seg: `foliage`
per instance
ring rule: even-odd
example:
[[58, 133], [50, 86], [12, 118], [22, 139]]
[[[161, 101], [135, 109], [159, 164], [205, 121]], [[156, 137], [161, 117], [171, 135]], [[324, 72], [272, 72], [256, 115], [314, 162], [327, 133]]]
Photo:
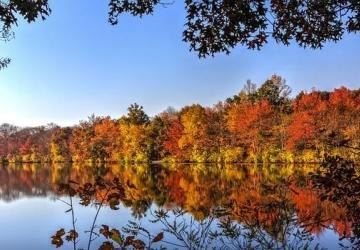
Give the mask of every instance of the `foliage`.
[[[88, 206], [92, 203], [97, 204], [97, 210], [93, 224], [93, 228], [99, 230], [93, 234], [103, 241], [99, 249], [154, 249], [152, 245], [157, 244], [155, 249], [166, 249], [162, 244], [182, 249], [249, 249], [319, 249], [318, 245], [312, 243], [314, 239], [313, 234], [320, 228], [326, 227], [325, 223], [337, 225], [341, 228], [340, 223], [329, 220], [329, 216], [337, 220], [343, 220], [341, 209], [334, 204], [323, 203], [306, 187], [302, 187], [302, 178], [293, 180], [287, 176], [295, 177], [294, 173], [272, 173], [265, 177], [267, 171], [272, 169], [263, 169], [257, 173], [264, 177], [257, 180], [257, 176], [250, 173], [239, 181], [239, 177], [231, 176], [224, 182], [223, 177], [212, 176], [212, 172], [202, 173], [209, 178], [209, 183], [205, 177], [195, 177], [184, 185], [184, 179], [187, 175], [195, 175], [200, 174], [197, 170], [192, 168], [173, 178], [180, 184], [184, 191], [182, 195], [174, 196], [174, 190], [180, 186], [173, 182], [154, 193], [170, 192], [172, 198], [169, 202], [178, 205], [172, 208], [160, 209], [151, 212], [152, 218], [148, 221], [158, 225], [162, 228], [160, 233], [154, 234], [136, 221], [129, 221], [121, 229], [113, 228], [107, 225], [95, 226], [99, 209], [103, 206], [108, 206], [112, 209], [110, 202], [101, 203], [106, 200], [108, 187], [115, 187], [114, 191], [122, 193], [115, 198], [123, 203], [134, 202], [135, 196], [127, 196], [128, 188], [133, 192], [143, 189], [141, 185], [144, 181], [138, 182], [132, 180], [136, 185], [130, 183], [124, 184], [121, 176], [114, 178], [110, 181], [100, 178], [91, 183], [80, 184], [70, 181], [68, 185], [60, 184], [61, 190], [68, 192], [70, 197], [75, 194], [80, 196], [81, 205]], [[66, 238], [70, 241], [78, 239], [79, 235], [71, 230], [66, 234], [65, 229], [59, 229], [52, 238], [54, 246], [61, 246]], [[221, 203], [209, 202], [205, 208], [203, 199], [210, 197], [222, 199]], [[315, 211], [309, 214], [308, 209], [320, 209], [326, 214], [320, 214]], [[188, 202], [193, 202], [189, 207], [180, 201], [185, 196]], [[198, 211], [207, 210], [205, 217], [197, 217]], [[199, 199], [190, 198], [197, 195], [202, 195]], [[160, 180], [161, 172], [155, 179]], [[168, 241], [175, 237], [177, 241]], [[233, 173], [242, 172], [237, 169]], [[169, 207], [165, 203], [162, 207]], [[134, 177], [139, 177], [139, 172]], [[182, 171], [178, 169], [173, 172]]]
[[338, 232], [341, 234], [341, 239], [349, 238], [355, 250], [360, 246], [360, 175], [358, 167], [354, 163], [353, 161], [338, 157], [326, 156], [322, 164], [322, 168], [312, 174], [313, 183], [313, 187], [318, 191], [319, 195], [322, 200], [328, 200], [346, 208], [347, 214], [347, 218], [351, 221], [352, 229], [352, 235], [348, 236], [346, 231], [342, 232]]
[[5, 68], [9, 65], [7, 64], [10, 64], [11, 60], [10, 58], [0, 58], [0, 70]]
[[259, 86], [249, 81], [240, 93], [211, 107], [204, 107], [199, 104], [184, 107], [177, 111], [169, 109], [151, 118], [145, 113], [142, 106], [135, 103], [130, 106], [127, 114], [117, 119], [93, 116], [73, 127], [62, 128], [53, 124], [45, 126], [21, 128], [7, 124], [0, 125], [0, 158], [2, 162], [70, 162], [86, 162], [94, 165], [106, 162], [144, 162], [164, 160], [183, 162], [321, 162], [325, 152], [332, 155], [340, 154], [354, 160], [359, 160], [359, 155], [355, 152], [360, 146], [360, 90], [352, 90], [342, 87], [329, 92], [314, 90], [310, 92], [302, 92], [292, 100], [289, 96], [291, 89], [282, 77], [274, 75]]
[[[186, 15], [185, 28], [182, 39], [190, 45], [190, 50], [194, 50], [201, 57], [213, 56], [218, 53], [222, 52], [229, 54], [233, 48], [240, 44], [250, 49], [261, 49], [268, 41], [271, 36], [278, 43], [289, 45], [291, 41], [295, 41], [300, 47], [322, 48], [327, 41], [339, 41], [345, 33], [356, 33], [360, 31], [360, 5], [358, 1], [350, 0], [305, 1], [263, 0], [240, 1], [218, 0], [184, 0]], [[44, 20], [52, 13], [47, 0], [28, 1], [20, 0], [0, 1], [0, 22], [1, 28], [0, 39], [8, 40], [14, 35], [11, 31], [12, 27], [18, 24], [18, 18], [22, 16], [28, 23], [33, 22], [39, 18]], [[156, 0], [141, 1], [137, 0], [109, 0], [108, 22], [113, 25], [118, 24], [119, 16], [125, 13], [141, 17], [145, 15], [153, 14], [157, 6], [167, 6], [173, 3]], [[7, 58], [0, 58], [0, 69], [6, 67], [11, 60]]]
[[[98, 233], [95, 232], [97, 219], [100, 211], [103, 206], [107, 206], [113, 210], [118, 210], [120, 201], [125, 197], [124, 189], [118, 178], [114, 178], [109, 183], [99, 176], [93, 183], [88, 182], [82, 185], [77, 182], [71, 180], [67, 183], [61, 183], [59, 186], [59, 192], [69, 195], [69, 202], [62, 200], [60, 200], [69, 206], [69, 208], [66, 212], [71, 212], [72, 216], [72, 222], [73, 228], [66, 234], [63, 228], [58, 230], [52, 237], [52, 242], [57, 248], [62, 246], [64, 242], [63, 237], [68, 241], [73, 242], [73, 249], [76, 250], [78, 241], [79, 234], [76, 230], [76, 222], [72, 197], [79, 196], [81, 205], [86, 206], [93, 204], [97, 206], [96, 213], [90, 229], [87, 233], [89, 233], [89, 237], [87, 249], [90, 250], [92, 242], [101, 235], [106, 239], [98, 249], [103, 250], [120, 248], [123, 249], [130, 246], [136, 249], [145, 249], [145, 244], [142, 240], [138, 239], [131, 235], [127, 236], [123, 234], [116, 228], [110, 229], [108, 225], [102, 225]], [[148, 249], [151, 249], [151, 244], [161, 241], [163, 237], [160, 232], [156, 237], [155, 236], [149, 244]]]
[[[360, 7], [358, 1], [337, 1], [333, 0], [323, 1], [267, 1], [263, 0], [239, 1], [218, 0], [206, 1], [185, 0], [186, 18], [183, 40], [189, 43], [190, 49], [196, 51], [199, 57], [204, 57], [221, 52], [229, 53], [236, 45], [242, 45], [250, 49], [261, 49], [268, 41], [271, 36], [278, 43], [289, 45], [291, 41], [295, 41], [300, 47], [321, 48], [328, 41], [339, 41], [345, 32], [352, 33], [360, 32]], [[170, 4], [156, 0], [152, 1], [131, 1], [114, 0], [110, 2], [109, 22], [116, 25], [120, 14], [129, 13], [134, 16], [141, 16], [154, 13], [156, 6]]]
[[[47, 0], [28, 1], [20, 0], [7, 0], [0, 2], [0, 23], [1, 27], [0, 36], [0, 40], [7, 41], [11, 39], [14, 35], [11, 30], [13, 26], [18, 26], [18, 18], [21, 17], [29, 23], [33, 22], [40, 18], [44, 20], [50, 15], [51, 11]], [[0, 70], [8, 66], [12, 59], [6, 58], [0, 58]]]
[[135, 125], [141, 125], [146, 124], [149, 122], [149, 118], [143, 110], [143, 107], [138, 105], [139, 104], [135, 103], [133, 105], [132, 103], [128, 109], [128, 113], [127, 116], [123, 117], [122, 120], [126, 122], [124, 123]]
[[[159, 207], [170, 216], [165, 218], [170, 225], [175, 224], [173, 214], [181, 211], [185, 214], [176, 218], [177, 232], [183, 227], [179, 226], [185, 218], [186, 229], [181, 232], [187, 241], [187, 233], [195, 238], [203, 237], [219, 245], [224, 244], [219, 240], [224, 236], [225, 244], [238, 243], [236, 238], [227, 238], [224, 234], [237, 236], [236, 232], [232, 233], [231, 229], [240, 229], [239, 243], [256, 243], [259, 249], [302, 249], [317, 235], [321, 235], [329, 229], [341, 238], [345, 245], [351, 244], [351, 239], [359, 239], [355, 222], [358, 222], [359, 208], [355, 201], [359, 201], [358, 186], [359, 171], [357, 164], [337, 157], [333, 161], [326, 160], [319, 172], [319, 178], [310, 178], [318, 174], [316, 165], [311, 164], [293, 165], [269, 164], [265, 165], [233, 164], [222, 165], [210, 164], [175, 164], [170, 167], [165, 165], [117, 165], [87, 166], [83, 164], [70, 165], [57, 163], [53, 165], [27, 164], [20, 165], [11, 164], [0, 168], [0, 199], [7, 201], [28, 197], [41, 196], [48, 194], [63, 199], [67, 206], [67, 216], [72, 217], [76, 223], [76, 208], [70, 211], [71, 205], [80, 198], [80, 202], [95, 214], [103, 200], [102, 208], [111, 209], [110, 203], [119, 208], [127, 207], [132, 213], [136, 224], [116, 219], [113, 225], [109, 225], [108, 231], [114, 233], [112, 237], [117, 240], [115, 229], [119, 231], [124, 240], [129, 236], [142, 240], [146, 246], [156, 237], [159, 232], [163, 232], [163, 239], [152, 247], [157, 248], [173, 239], [173, 235], [166, 231], [166, 226], [159, 221], [160, 225], [155, 232], [143, 227], [145, 224], [138, 223], [140, 219], [146, 220], [154, 207]], [[118, 243], [100, 233], [102, 228], [101, 211], [95, 222], [93, 239], [100, 235], [97, 242], [93, 241], [92, 248], [99, 242], [108, 241], [116, 248]], [[210, 234], [201, 236], [200, 224], [205, 222], [212, 218], [211, 230], [215, 238]], [[89, 218], [89, 230], [85, 234], [77, 228], [78, 236], [77, 240], [89, 237], [93, 218]], [[73, 228], [64, 228], [63, 243], [67, 248], [74, 242], [65, 238]], [[76, 181], [66, 183], [60, 194], [58, 187], [67, 179]], [[106, 195], [107, 187], [114, 187], [111, 191]], [[151, 234], [150, 240], [145, 230]], [[312, 250], [316, 245], [309, 245]], [[309, 172], [315, 173], [308, 177]], [[110, 195], [113, 191], [118, 194]], [[193, 219], [193, 224], [188, 223]]]

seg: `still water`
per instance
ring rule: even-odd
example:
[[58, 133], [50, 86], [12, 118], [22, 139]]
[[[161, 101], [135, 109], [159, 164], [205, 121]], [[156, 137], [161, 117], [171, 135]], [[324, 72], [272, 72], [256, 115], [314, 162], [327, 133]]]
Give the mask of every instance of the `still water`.
[[[116, 228], [124, 240], [131, 236], [154, 249], [164, 247], [168, 249], [238, 249], [242, 248], [269, 249], [294, 249], [313, 248], [339, 249], [342, 244], [347, 247], [350, 243], [346, 236], [352, 236], [352, 226], [345, 208], [329, 200], [321, 200], [317, 191], [313, 189], [308, 174], [318, 166], [285, 166], [275, 165], [263, 166], [241, 165], [193, 165], [189, 164], [171, 165], [141, 165], [127, 166], [113, 165], [93, 166], [60, 164], [50, 165], [32, 165], [9, 165], [0, 167], [0, 249], [55, 249], [51, 237], [59, 230], [63, 228], [67, 234], [75, 225], [78, 235], [76, 242], [76, 249], [88, 249], [90, 230], [94, 225], [90, 249], [97, 249], [106, 241], [113, 243], [114, 247], [119, 247], [111, 238], [107, 239], [100, 231], [106, 225], [111, 229]], [[72, 180], [77, 188], [87, 183], [95, 183], [98, 177], [109, 183], [116, 179], [121, 188], [120, 204], [111, 206], [111, 201], [105, 201], [99, 208], [104, 190], [94, 193], [86, 206], [78, 204], [85, 199], [80, 199], [77, 194], [72, 197], [63, 192], [59, 192], [59, 185]], [[74, 249], [73, 241], [67, 241], [64, 235], [62, 249]], [[74, 208], [69, 211], [70, 201]], [[94, 221], [97, 211], [98, 215]]]

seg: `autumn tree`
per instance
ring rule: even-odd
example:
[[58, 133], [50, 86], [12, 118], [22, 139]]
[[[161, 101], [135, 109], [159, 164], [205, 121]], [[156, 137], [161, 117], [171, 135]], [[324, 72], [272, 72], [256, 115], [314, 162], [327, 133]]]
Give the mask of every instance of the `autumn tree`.
[[288, 127], [289, 136], [287, 142], [287, 148], [301, 152], [304, 150], [313, 150], [310, 156], [306, 157], [306, 160], [313, 161], [316, 159], [321, 151], [325, 150], [324, 139], [326, 128], [327, 126], [326, 117], [328, 110], [328, 106], [329, 92], [314, 91], [310, 93], [301, 92], [293, 102], [292, 106], [293, 112], [291, 118], [291, 122]]
[[[291, 89], [289, 85], [287, 85], [285, 79], [277, 75], [273, 75], [270, 79], [266, 80], [256, 92], [256, 98], [259, 100], [267, 100], [271, 104], [274, 111], [273, 122], [273, 126], [272, 130], [273, 136], [271, 144], [273, 149], [276, 150], [278, 149], [284, 152], [287, 139], [288, 138], [287, 127], [289, 123], [289, 114], [292, 112], [291, 107], [291, 102], [290, 97]], [[291, 160], [290, 158], [285, 160]]]
[[118, 145], [119, 135], [119, 130], [117, 122], [109, 117], [101, 117], [94, 125], [94, 135], [90, 142], [91, 154], [91, 158], [95, 161], [99, 161], [103, 162], [104, 161], [119, 160], [119, 153], [118, 155], [119, 149]]
[[324, 144], [327, 145], [328, 149], [348, 158], [352, 157], [356, 157], [357, 153], [356, 150], [360, 148], [360, 136], [359, 138], [360, 130], [360, 91], [352, 91], [342, 86], [341, 88], [335, 89], [330, 94], [328, 102], [328, 111], [326, 115], [326, 130], [322, 132], [325, 136]]
[[94, 129], [95, 125], [101, 121], [101, 117], [96, 117], [95, 115], [91, 115], [87, 121], [80, 121], [79, 125], [75, 126], [73, 129], [72, 135], [70, 139], [70, 148], [74, 161], [82, 161], [91, 160], [93, 151], [92, 145], [92, 141], [95, 136], [95, 131]]
[[185, 160], [187, 157], [184, 152], [181, 148], [179, 144], [179, 141], [182, 136], [184, 128], [183, 127], [178, 117], [174, 117], [174, 118], [170, 120], [170, 123], [168, 128], [166, 131], [166, 135], [165, 139], [163, 143], [164, 148], [166, 151], [165, 156], [172, 156], [178, 159], [179, 160]]
[[[291, 112], [291, 103], [290, 96], [291, 90], [282, 77], [275, 75], [268, 79], [259, 87], [248, 79], [243, 89], [239, 94], [227, 99], [228, 107], [229, 112], [227, 118], [228, 127], [232, 134], [236, 133], [232, 137], [232, 148], [227, 150], [229, 155], [233, 155], [236, 159], [236, 155], [241, 153], [240, 148], [233, 150], [238, 147], [249, 149], [249, 145], [246, 145], [245, 141], [250, 141], [254, 138], [252, 148], [248, 153], [255, 155], [263, 154], [262, 158], [272, 161], [277, 160], [286, 160], [283, 158], [288, 158], [285, 153], [285, 148], [287, 137], [287, 125], [289, 121], [288, 117]], [[267, 127], [259, 128], [258, 132], [252, 130], [258, 121], [255, 117], [260, 117], [264, 120]], [[262, 142], [262, 149], [256, 149], [255, 144]], [[250, 136], [247, 140], [243, 141], [245, 136]], [[258, 111], [263, 113], [256, 115]], [[241, 140], [243, 145], [238, 144]], [[265, 110], [260, 110], [262, 106]], [[256, 143], [261, 137], [262, 139]], [[259, 134], [257, 133], [263, 131]]]
[[198, 104], [193, 104], [195, 105], [185, 107], [181, 110], [179, 115], [181, 124], [183, 128], [182, 134], [178, 142], [180, 149], [183, 150], [188, 157], [189, 160], [203, 162], [207, 160], [209, 156], [208, 145], [209, 141], [208, 134], [208, 127], [207, 116], [205, 108]]
[[231, 140], [229, 131], [226, 125], [226, 120], [227, 104], [220, 102], [219, 103], [210, 108], [206, 108], [207, 124], [207, 143], [206, 147], [210, 154], [208, 160], [213, 162], [234, 161], [235, 159], [230, 160], [227, 154], [231, 148], [230, 144]]
[[[172, 150], [167, 147], [165, 142], [169, 139], [169, 132], [173, 125], [174, 121], [178, 119], [178, 113], [173, 107], [169, 107], [165, 110], [151, 119], [150, 129], [151, 151], [151, 158], [158, 160], [163, 159], [170, 155], [176, 155]], [[177, 137], [176, 141], [179, 139]]]
[[149, 125], [149, 142], [150, 154], [150, 158], [154, 160], [161, 160], [166, 155], [164, 147], [164, 142], [166, 138], [166, 132], [169, 126], [170, 126], [170, 122], [164, 114], [162, 115], [158, 115], [151, 119], [151, 121]]
[[9, 144], [11, 143], [13, 135], [17, 132], [19, 128], [13, 125], [6, 123], [5, 123], [0, 126], [0, 162], [6, 161], [7, 159], [8, 154], [10, 153]]
[[[352, 91], [344, 87], [336, 89], [330, 93], [329, 100], [328, 129], [330, 133], [339, 133], [344, 138], [335, 140], [333, 146], [342, 146], [347, 143], [350, 138], [355, 138], [355, 130], [358, 131], [360, 123], [359, 117], [360, 105], [360, 91]], [[356, 142], [355, 144], [359, 144], [359, 141]]]
[[227, 125], [232, 137], [232, 145], [240, 146], [247, 150], [255, 161], [259, 158], [262, 151], [269, 142], [269, 139], [272, 138], [272, 129], [274, 118], [274, 110], [271, 105], [266, 99], [255, 103], [253, 103], [246, 101], [236, 104], [230, 107], [227, 116]]
[[50, 148], [51, 136], [56, 126], [50, 123], [48, 126], [30, 127], [19, 130], [14, 137], [15, 139], [14, 146], [18, 149], [12, 150], [13, 157], [18, 158], [14, 161], [31, 162], [37, 162], [50, 161]]
[[150, 120], [146, 113], [144, 112], [143, 107], [135, 103], [131, 105], [128, 109], [127, 115], [120, 118], [119, 121], [120, 131], [120, 135], [122, 142], [122, 156], [125, 161], [147, 161], [150, 159], [151, 149], [149, 138], [149, 124]]
[[220, 103], [211, 108], [205, 108], [198, 104], [187, 106], [182, 109], [178, 113], [171, 116], [163, 116], [163, 119], [167, 120], [168, 122], [165, 139], [163, 140], [164, 148], [169, 154], [169, 156], [174, 156], [177, 160], [201, 162], [210, 161], [214, 162], [221, 161], [221, 147], [226, 144], [227, 133], [224, 125], [225, 109], [225, 104]]
[[43, 126], [22, 128], [6, 124], [0, 125], [0, 162], [38, 162], [51, 161], [55, 162], [74, 161], [106, 162], [111, 161], [144, 162], [152, 160], [167, 160], [201, 162], [236, 162], [247, 160], [269, 162], [319, 161], [325, 153], [358, 159], [356, 152], [360, 147], [360, 90], [352, 90], [342, 87], [329, 92], [321, 91], [302, 92], [293, 99], [289, 96], [290, 88], [281, 77], [274, 75], [258, 87], [249, 80], [240, 93], [211, 107], [204, 107], [198, 104], [183, 107], [180, 111], [169, 109], [150, 119], [141, 106], [135, 103], [128, 108], [128, 113], [119, 119], [91, 115], [87, 121], [82, 121], [76, 126], [62, 128], [53, 124]]
[[63, 128], [59, 127], [54, 130], [54, 131], [51, 137], [51, 158], [53, 162], [59, 162], [70, 161], [72, 160], [72, 156], [70, 150], [70, 138], [72, 134], [72, 128], [68, 127]]

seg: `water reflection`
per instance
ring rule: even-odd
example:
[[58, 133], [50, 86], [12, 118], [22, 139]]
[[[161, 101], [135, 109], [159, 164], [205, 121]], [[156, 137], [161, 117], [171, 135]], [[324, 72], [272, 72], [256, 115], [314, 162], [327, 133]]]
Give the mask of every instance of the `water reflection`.
[[[9, 202], [25, 197], [57, 197], [69, 203], [68, 191], [59, 190], [59, 186], [72, 180], [74, 189], [102, 181], [107, 185], [115, 180], [121, 185], [121, 194], [115, 198], [121, 202], [121, 208], [130, 210], [132, 215], [108, 228], [103, 228], [101, 215], [96, 219], [92, 229], [93, 216], [88, 218], [90, 228], [87, 233], [78, 231], [79, 235], [67, 233], [74, 229], [71, 223], [64, 231], [57, 232], [60, 238], [70, 234], [70, 241], [77, 242], [80, 237], [89, 237], [91, 228], [94, 233], [89, 240], [96, 239], [91, 248], [111, 249], [112, 245], [116, 247], [146, 247], [159, 248], [163, 246], [171, 249], [183, 247], [193, 249], [224, 248], [297, 249], [321, 247], [323, 235], [330, 230], [336, 233], [339, 238], [344, 237], [350, 239], [356, 235], [354, 224], [354, 211], [344, 205], [344, 201], [324, 198], [313, 184], [314, 180], [308, 173], [316, 171], [317, 166], [262, 166], [206, 165], [202, 164], [192, 165], [144, 165], [130, 166], [110, 165], [92, 166], [61, 164], [53, 165], [8, 165], [0, 168], [0, 190], [1, 200]], [[106, 188], [101, 189], [97, 187], [86, 197], [91, 210], [116, 208], [118, 204], [104, 196]], [[78, 243], [77, 247], [86, 249], [87, 245], [86, 241]], [[352, 246], [349, 242], [340, 241], [344, 246]], [[70, 217], [71, 212], [57, 216]], [[72, 201], [78, 203], [77, 192]], [[73, 220], [81, 216], [75, 212]], [[161, 240], [153, 241], [158, 235]], [[66, 247], [73, 247], [69, 243]]]

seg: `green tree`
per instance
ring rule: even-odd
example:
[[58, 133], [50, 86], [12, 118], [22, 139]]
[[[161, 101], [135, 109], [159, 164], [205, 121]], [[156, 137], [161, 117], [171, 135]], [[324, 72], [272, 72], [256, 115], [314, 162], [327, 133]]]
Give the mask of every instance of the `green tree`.
[[136, 103], [133, 104], [132, 103], [128, 109], [128, 115], [122, 118], [126, 123], [134, 125], [141, 125], [149, 123], [149, 121], [150, 121], [148, 116], [144, 111], [142, 106], [140, 106]]
[[257, 95], [258, 99], [265, 99], [269, 101], [269, 103], [273, 105], [274, 107], [281, 108], [282, 106], [287, 104], [290, 105], [290, 103], [289, 96], [291, 92], [291, 88], [287, 85], [285, 79], [284, 80], [281, 76], [273, 75], [270, 79], [266, 80], [264, 84], [257, 90]]
[[160, 160], [164, 155], [164, 147], [163, 142], [165, 141], [167, 128], [169, 127], [169, 122], [164, 119], [163, 120], [161, 116], [155, 116], [151, 121], [149, 128], [149, 139], [148, 137], [149, 142], [148, 144], [150, 148], [150, 158], [154, 160]]

